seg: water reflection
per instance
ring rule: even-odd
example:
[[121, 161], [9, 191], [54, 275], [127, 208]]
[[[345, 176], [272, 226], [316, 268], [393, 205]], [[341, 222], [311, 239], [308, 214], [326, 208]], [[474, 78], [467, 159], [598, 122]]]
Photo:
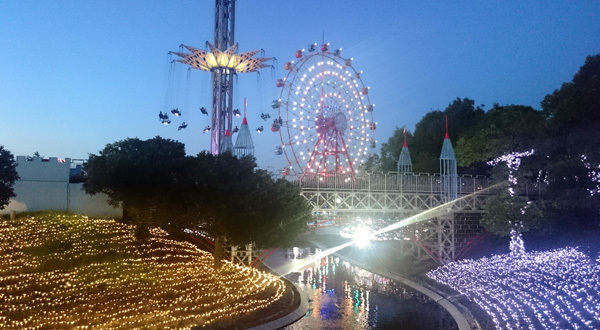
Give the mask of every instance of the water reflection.
[[[437, 303], [408, 287], [355, 266], [336, 257], [330, 256], [316, 260], [299, 272], [289, 274], [286, 277], [298, 285], [309, 298], [309, 310], [304, 318], [286, 328], [291, 330], [302, 329], [456, 329], [457, 327], [453, 319]], [[310, 259], [320, 250], [302, 249], [286, 250], [284, 256], [292, 263], [302, 259]]]

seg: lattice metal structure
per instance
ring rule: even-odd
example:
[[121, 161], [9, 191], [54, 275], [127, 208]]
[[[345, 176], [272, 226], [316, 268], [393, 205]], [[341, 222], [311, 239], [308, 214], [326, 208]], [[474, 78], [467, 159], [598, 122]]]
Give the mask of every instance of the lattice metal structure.
[[[347, 220], [361, 218], [372, 218], [383, 219], [389, 223], [397, 222], [431, 209], [438, 208], [425, 214], [421, 221], [402, 228], [402, 233], [407, 240], [403, 245], [403, 252], [408, 253], [421, 260], [430, 258], [442, 264], [454, 260], [459, 250], [465, 247], [468, 241], [481, 231], [473, 219], [479, 217], [486, 199], [492, 192], [485, 189], [490, 187], [490, 179], [483, 177], [457, 176], [457, 199], [446, 205], [439, 207], [445, 203], [442, 198], [441, 175], [402, 174], [398, 173], [380, 174], [376, 173], [363, 176], [354, 182], [327, 180], [306, 180], [299, 183], [302, 189], [301, 193], [311, 205], [318, 220], [326, 220], [341, 224]], [[412, 185], [408, 186], [399, 184], [401, 176], [406, 176]]]
[[215, 21], [214, 44], [206, 43], [211, 51], [203, 51], [190, 46], [182, 45], [191, 53], [172, 52], [182, 58], [178, 61], [198, 70], [210, 71], [212, 75], [212, 92], [211, 141], [211, 153], [216, 155], [223, 149], [220, 145], [228, 139], [225, 135], [227, 131], [232, 131], [233, 76], [239, 73], [254, 72], [261, 68], [268, 67], [264, 62], [269, 61], [271, 58], [253, 58], [259, 51], [253, 51], [240, 54], [235, 53], [238, 46], [234, 41], [235, 11], [235, 0], [215, 0]]
[[[341, 219], [359, 216], [382, 216], [394, 220], [401, 220], [433, 208], [442, 204], [440, 193], [427, 191], [419, 192], [381, 191], [358, 190], [354, 191], [338, 191], [327, 189], [303, 188], [301, 193], [312, 207], [314, 212], [326, 212], [338, 215]], [[484, 193], [466, 194], [460, 199], [435, 213], [428, 214], [431, 218], [449, 212], [459, 212], [464, 213], [480, 211], [488, 194]]]
[[[442, 188], [440, 184], [441, 178], [439, 174], [413, 173], [407, 175], [411, 177], [412, 186], [400, 187], [398, 176], [401, 174], [393, 172], [387, 173], [368, 173], [364, 174], [352, 181], [345, 180], [341, 178], [333, 177], [328, 180], [321, 180], [317, 178], [311, 180], [293, 181], [291, 182], [298, 185], [303, 189], [328, 191], [326, 190], [343, 191], [367, 191], [388, 193], [401, 192], [408, 192], [434, 194], [438, 194], [438, 200]], [[457, 189], [458, 194], [463, 195], [481, 191], [490, 185], [489, 179], [483, 176], [461, 175], [456, 177], [458, 182]]]
[[449, 202], [457, 198], [457, 163], [452, 145], [449, 136], [448, 131], [447, 116], [446, 118], [446, 131], [440, 156], [440, 167], [441, 189], [441, 194], [443, 202]]
[[404, 137], [404, 142], [399, 156], [397, 168], [398, 172], [398, 176], [399, 184], [402, 190], [409, 188], [414, 186], [414, 182], [411, 180], [415, 177], [412, 174], [412, 161], [410, 155], [407, 141], [406, 136], [406, 129], [405, 126], [403, 131]]
[[221, 143], [219, 146], [219, 153], [223, 153], [229, 151], [229, 152], [233, 152], [233, 148], [231, 132], [232, 131], [226, 130], [225, 135], [224, 135]]
[[397, 170], [401, 175], [404, 174], [412, 173], [412, 163], [410, 155], [406, 137], [406, 129], [405, 126], [403, 131], [404, 137], [404, 141], [403, 146], [400, 153], [398, 161]]
[[254, 146], [252, 138], [246, 117], [246, 100], [244, 100], [244, 116], [242, 122], [235, 144], [234, 150], [234, 154], [236, 157], [241, 158], [246, 156], [250, 156], [254, 154]]

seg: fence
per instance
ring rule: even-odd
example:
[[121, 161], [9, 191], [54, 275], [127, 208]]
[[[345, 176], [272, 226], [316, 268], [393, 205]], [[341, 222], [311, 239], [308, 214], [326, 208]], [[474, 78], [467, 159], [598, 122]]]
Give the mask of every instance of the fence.
[[[436, 194], [441, 192], [440, 178], [440, 174], [401, 174], [394, 172], [387, 173], [370, 173], [354, 179], [347, 177], [339, 177], [333, 176], [325, 178], [320, 178], [304, 179], [301, 181], [293, 181], [303, 189], [310, 189], [340, 191], [362, 191], [385, 192], [409, 192], [429, 193]], [[487, 187], [491, 184], [490, 180], [484, 176], [458, 175], [458, 194], [469, 194], [483, 189]]]

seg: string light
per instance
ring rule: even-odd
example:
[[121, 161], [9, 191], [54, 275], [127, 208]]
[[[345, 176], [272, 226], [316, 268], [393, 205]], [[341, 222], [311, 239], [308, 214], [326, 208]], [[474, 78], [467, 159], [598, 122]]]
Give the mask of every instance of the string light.
[[515, 194], [514, 188], [517, 184], [517, 176], [513, 173], [518, 170], [520, 166], [522, 158], [530, 156], [534, 154], [535, 150], [531, 148], [531, 150], [523, 152], [514, 152], [508, 153], [494, 159], [486, 163], [491, 166], [495, 166], [503, 161], [509, 169], [508, 181], [511, 184], [508, 189], [511, 197]]
[[427, 273], [428, 277], [457, 291], [476, 303], [488, 313], [498, 329], [520, 329], [524, 328], [535, 329], [543, 328], [550, 329], [600, 329], [600, 256], [594, 260], [572, 246], [545, 252], [539, 252], [495, 255], [491, 257], [477, 260], [464, 260], [448, 264]]
[[597, 194], [600, 194], [600, 165], [593, 166], [592, 164], [587, 161], [587, 154], [586, 156], [585, 154], [581, 156], [581, 160], [584, 165], [588, 171], [588, 176], [590, 179], [592, 183], [596, 184], [595, 187], [587, 189], [591, 196], [593, 196]]
[[148, 328], [206, 326], [224, 319], [263, 309], [282, 298], [285, 288], [281, 279], [261, 271], [224, 261], [220, 271], [213, 270], [213, 257], [189, 243], [172, 240], [164, 230], [151, 228], [149, 241], [142, 243], [135, 238], [133, 226], [118, 223], [112, 220], [92, 219], [83, 216], [61, 215], [45, 215], [40, 217], [0, 221], [0, 328]]

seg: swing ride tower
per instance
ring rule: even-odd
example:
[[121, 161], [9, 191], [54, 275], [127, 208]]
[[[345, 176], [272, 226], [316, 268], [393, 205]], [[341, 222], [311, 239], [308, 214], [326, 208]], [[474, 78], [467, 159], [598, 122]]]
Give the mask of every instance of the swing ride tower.
[[211, 153], [215, 155], [231, 149], [231, 143], [224, 144], [224, 140], [227, 139], [226, 133], [232, 131], [233, 78], [237, 73], [256, 72], [259, 68], [269, 67], [265, 62], [271, 58], [253, 58], [260, 50], [236, 54], [238, 45], [234, 42], [235, 20], [235, 0], [215, 0], [215, 21], [214, 44], [206, 42], [210, 52], [183, 45], [190, 53], [171, 52], [182, 58], [177, 61], [199, 70], [211, 72], [212, 92], [211, 135]]

